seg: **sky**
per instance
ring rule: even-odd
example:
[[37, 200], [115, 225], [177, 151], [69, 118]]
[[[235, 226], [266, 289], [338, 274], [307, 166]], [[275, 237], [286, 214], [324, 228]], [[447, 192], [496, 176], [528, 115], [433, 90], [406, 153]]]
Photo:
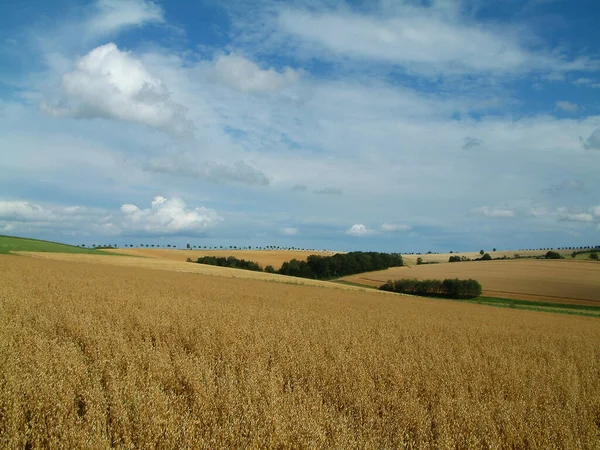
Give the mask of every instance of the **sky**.
[[264, 246], [400, 252], [436, 252], [596, 245], [600, 243], [600, 41], [597, 31], [600, 3], [594, 0], [563, 0], [295, 1], [249, 0], [175, 2], [140, 0], [32, 1], [0, 3], [0, 234], [41, 238], [75, 244], [241, 246]]

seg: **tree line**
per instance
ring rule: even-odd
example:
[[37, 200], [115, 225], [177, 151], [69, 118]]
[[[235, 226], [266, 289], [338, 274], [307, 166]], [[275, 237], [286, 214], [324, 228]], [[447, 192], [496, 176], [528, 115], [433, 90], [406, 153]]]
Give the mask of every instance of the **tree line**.
[[[304, 278], [319, 279], [331, 279], [353, 274], [386, 269], [390, 267], [403, 266], [402, 256], [396, 253], [364, 252], [351, 252], [344, 254], [337, 254], [330, 256], [310, 255], [305, 262], [294, 259], [283, 263], [282, 267], [277, 271], [270, 265], [264, 268], [265, 272], [273, 273]], [[259, 271], [264, 271], [258, 263], [232, 257], [222, 257], [207, 256], [196, 259], [197, 263]], [[188, 261], [193, 262], [189, 257]]]
[[403, 293], [420, 296], [439, 297], [457, 299], [465, 299], [474, 298], [480, 296], [482, 292], [482, 287], [478, 281], [471, 279], [464, 280], [458, 279], [444, 279], [443, 281], [432, 279], [425, 280], [407, 279], [394, 280], [390, 280], [378, 289], [391, 292]]

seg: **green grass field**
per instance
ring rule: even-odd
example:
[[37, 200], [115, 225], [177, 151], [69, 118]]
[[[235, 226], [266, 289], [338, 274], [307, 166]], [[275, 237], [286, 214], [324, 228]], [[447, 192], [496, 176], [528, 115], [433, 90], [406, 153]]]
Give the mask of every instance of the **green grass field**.
[[44, 252], [63, 253], [70, 253], [107, 255], [112, 254], [98, 250], [85, 248], [54, 242], [32, 239], [0, 235], [0, 254], [8, 254], [14, 251]]

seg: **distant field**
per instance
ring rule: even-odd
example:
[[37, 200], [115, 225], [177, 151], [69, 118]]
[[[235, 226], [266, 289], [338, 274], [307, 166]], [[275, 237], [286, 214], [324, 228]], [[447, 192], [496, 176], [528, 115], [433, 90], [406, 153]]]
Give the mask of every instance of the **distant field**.
[[125, 249], [108, 250], [106, 251], [138, 256], [179, 261], [185, 261], [188, 257], [194, 261], [203, 256], [233, 256], [240, 259], [244, 259], [256, 262], [262, 266], [272, 265], [276, 270], [280, 268], [283, 263], [292, 259], [306, 260], [308, 256], [315, 254], [324, 255], [331, 255], [335, 253], [331, 252], [297, 251], [277, 250], [183, 250], [135, 248]]
[[359, 274], [342, 278], [343, 281], [370, 286], [379, 286], [390, 279], [413, 278], [419, 279], [470, 278], [478, 280], [482, 284], [484, 296], [493, 297], [560, 302], [587, 305], [600, 305], [600, 263], [572, 260], [502, 260], [490, 261], [466, 262], [394, 268], [382, 271]]
[[106, 255], [104, 251], [79, 247], [70, 245], [47, 241], [24, 238], [8, 236], [0, 236], [0, 254], [7, 254], [11, 252], [21, 251], [28, 252], [47, 252], [64, 253]]
[[112, 266], [106, 261], [165, 263], [189, 267], [200, 265], [156, 259], [62, 254], [68, 261], [0, 255], [0, 448], [492, 448], [598, 448], [600, 415], [600, 330], [598, 319], [482, 306], [460, 302], [414, 298], [368, 291], [332, 289], [123, 266]]
[[[463, 252], [449, 253], [429, 254], [403, 255], [404, 260], [407, 265], [416, 265], [417, 258], [421, 257], [424, 262], [431, 262], [446, 263], [449, 261], [449, 257], [458, 255], [459, 256], [464, 256], [470, 259], [480, 258], [481, 256], [478, 250], [477, 252]], [[527, 251], [511, 250], [503, 250], [494, 252], [490, 250], [485, 251], [493, 258], [501, 258], [505, 256], [508, 258], [515, 258], [515, 254], [523, 258], [528, 258], [541, 256], [546, 254], [547, 251], [543, 250], [531, 250]], [[571, 259], [572, 250], [555, 250], [560, 254], [566, 258]]]

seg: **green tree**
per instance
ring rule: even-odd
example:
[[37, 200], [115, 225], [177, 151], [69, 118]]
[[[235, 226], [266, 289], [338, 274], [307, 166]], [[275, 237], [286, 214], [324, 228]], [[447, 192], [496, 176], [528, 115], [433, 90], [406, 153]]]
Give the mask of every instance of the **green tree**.
[[590, 252], [589, 258], [592, 260], [598, 261], [599, 259], [598, 253], [596, 252], [592, 252], [591, 254]]
[[492, 257], [488, 254], [490, 253], [484, 253], [482, 257], [481, 256], [481, 260], [487, 261], [488, 260], [492, 260]]
[[484, 252], [483, 248], [482, 251], [481, 249], [479, 253], [481, 253], [479, 254], [483, 256], [485, 252]]

